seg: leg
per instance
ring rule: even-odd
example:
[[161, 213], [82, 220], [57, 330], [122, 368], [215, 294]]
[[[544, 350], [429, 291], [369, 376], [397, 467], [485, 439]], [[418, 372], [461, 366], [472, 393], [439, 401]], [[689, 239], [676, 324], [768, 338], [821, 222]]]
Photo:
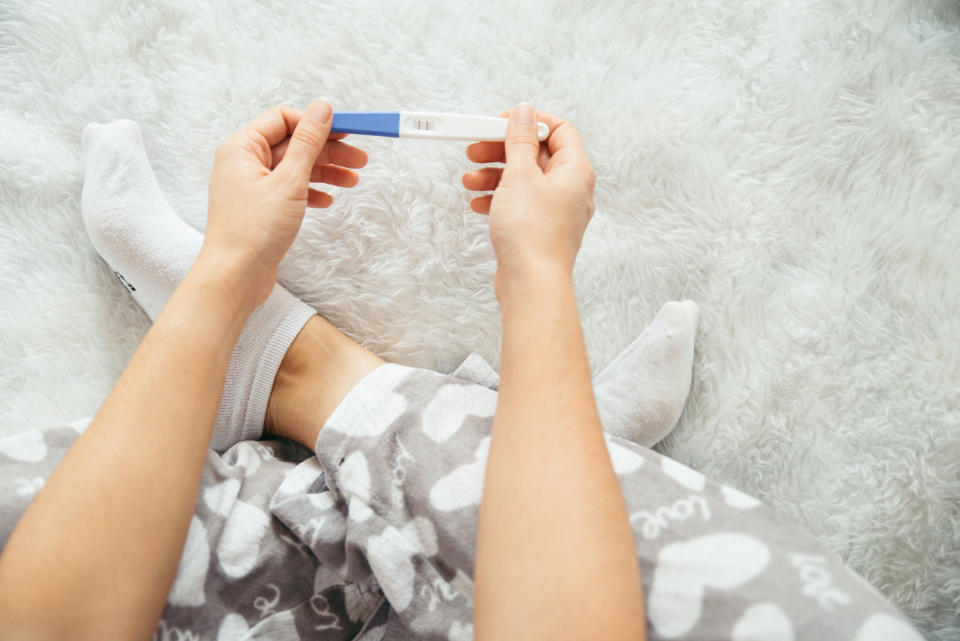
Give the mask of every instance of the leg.
[[[196, 258], [204, 237], [179, 218], [166, 201], [153, 174], [142, 143], [139, 127], [131, 121], [118, 121], [107, 125], [89, 125], [83, 132], [83, 146], [86, 165], [82, 205], [83, 220], [92, 243], [136, 301], [151, 318], [156, 318]], [[241, 440], [259, 438], [262, 432], [268, 400], [281, 361], [294, 338], [315, 312], [277, 284], [269, 297], [249, 317], [233, 351], [211, 442], [213, 449], [222, 450]], [[357, 163], [349, 151], [344, 162]]]
[[[598, 408], [606, 433], [649, 447], [660, 441], [676, 424], [689, 393], [694, 336], [698, 314], [697, 306], [690, 301], [667, 303], [641, 335], [596, 376], [594, 387]], [[266, 411], [264, 433], [288, 437], [310, 448], [315, 444], [320, 427], [353, 386], [384, 361], [345, 336], [321, 317], [315, 316], [308, 321], [289, 347], [278, 370]], [[499, 376], [480, 356], [472, 354], [452, 376], [475, 381], [495, 390]]]
[[[273, 293], [250, 317], [232, 356], [210, 446], [220, 451], [241, 440], [259, 438], [263, 428], [312, 446], [317, 434], [304, 432], [304, 425], [318, 425], [362, 375], [383, 362], [342, 335], [278, 284]], [[193, 262], [202, 244], [202, 235], [180, 219], [165, 200], [148, 161], [138, 125], [130, 121], [119, 121], [106, 125], [89, 125], [82, 135], [86, 165], [82, 212], [90, 240], [121, 282], [150, 317], [155, 319]], [[672, 429], [682, 410], [689, 386], [697, 312], [694, 303], [667, 303], [647, 330], [597, 377], [596, 392], [602, 420], [608, 431], [650, 447]], [[342, 159], [349, 167], [362, 165], [359, 149]]]
[[[664, 438], [674, 427], [679, 419], [690, 390], [695, 333], [699, 315], [698, 307], [691, 301], [667, 302], [646, 329], [594, 378], [594, 393], [600, 418], [605, 432], [650, 448]], [[494, 389], [499, 386], [499, 374], [481, 357], [473, 352], [452, 375]]]
[[33, 498], [43, 487], [47, 479], [82, 431], [90, 423], [88, 418], [64, 426], [41, 430], [31, 430], [0, 439], [0, 550], [4, 547], [17, 522]]
[[[368, 375], [334, 411], [317, 437], [316, 452], [327, 477], [324, 497], [288, 505], [281, 518], [298, 523], [335, 516], [343, 523], [344, 540], [310, 545], [322, 564], [338, 568], [356, 582], [375, 577], [393, 608], [392, 621], [401, 623], [419, 638], [469, 638], [476, 514], [480, 500], [495, 393], [485, 388], [422, 370], [385, 364]], [[897, 639], [921, 638], [886, 599], [844, 566], [837, 556], [751, 497], [637, 445], [610, 436], [607, 445], [628, 506], [644, 580], [650, 639], [869, 638], [880, 627]]]
[[[83, 218], [93, 243], [139, 304], [153, 317], [159, 313], [195, 257], [203, 237], [177, 218], [164, 200], [150, 170], [135, 124], [121, 121], [105, 127], [91, 126], [84, 133], [84, 152], [88, 163], [83, 199]], [[240, 469], [242, 476], [217, 475], [218, 457], [208, 458], [207, 477], [189, 530], [180, 571], [169, 596], [169, 607], [161, 626], [188, 620], [189, 610], [203, 604], [205, 612], [216, 613], [215, 604], [229, 602], [214, 595], [239, 598], [234, 609], [242, 611], [250, 584], [243, 581], [255, 569], [259, 551], [280, 546], [279, 537], [267, 538], [266, 530], [276, 525], [265, 514], [270, 494], [256, 488], [255, 474], [270, 467], [264, 462], [275, 459], [264, 446], [245, 445], [228, 452], [224, 460], [241, 458], [237, 452], [264, 453], [260, 459], [250, 454]], [[269, 396], [282, 358], [293, 339], [315, 313], [278, 286], [267, 300], [250, 317], [234, 349], [215, 426], [213, 446], [223, 448], [237, 440], [261, 435]], [[279, 591], [270, 607], [291, 599], [283, 581], [301, 573], [289, 569], [290, 577], [278, 576], [272, 586]], [[272, 578], [291, 563], [260, 567], [257, 579]], [[312, 572], [297, 585], [312, 587]], [[327, 341], [331, 357], [339, 354], [333, 341]], [[253, 488], [254, 494], [244, 499], [238, 498], [244, 490]], [[271, 475], [278, 486], [284, 476]], [[206, 556], [215, 550], [216, 564]], [[343, 365], [332, 358], [331, 367]]]
[[[374, 577], [381, 581], [401, 622], [426, 634], [461, 635], [468, 632], [475, 510], [482, 486], [486, 434], [495, 402], [490, 392], [431, 374], [412, 375], [404, 368], [384, 366], [317, 319], [301, 342], [327, 351], [331, 358], [319, 372], [290, 355], [288, 378], [278, 362], [313, 313], [305, 310], [288, 323], [289, 312], [297, 308], [281, 293], [254, 328], [267, 326], [267, 334], [254, 332], [237, 352], [238, 384], [225, 390], [228, 400], [239, 389], [240, 403], [227, 403], [227, 431], [240, 429], [264, 416], [275, 430], [310, 442], [324, 416], [331, 416], [316, 442], [333, 491], [322, 488], [318, 469], [285, 473], [270, 501], [270, 510], [324, 562], [319, 575], [354, 585], [365, 585]], [[697, 478], [696, 474], [621, 442], [612, 441], [611, 453], [624, 481], [625, 495], [639, 534], [652, 540], [638, 549], [647, 579], [652, 634], [666, 637], [688, 636], [707, 625], [710, 634], [723, 617], [733, 621], [733, 633], [756, 627], [756, 621], [800, 627], [804, 636], [823, 631], [803, 620], [783, 601], [770, 607], [772, 591], [762, 581], [773, 573], [770, 548], [780, 534], [758, 537], [735, 533], [701, 534], [689, 515], [699, 505], [709, 505], [714, 525], [727, 508], [748, 511], [730, 519], [740, 530], [763, 532], [770, 515], [753, 530], [742, 525], [763, 510], [746, 500]], [[211, 508], [238, 514], [239, 523], [216, 543], [220, 566], [230, 577], [247, 576], [258, 564], [232, 542], [254, 530], [263, 533], [266, 518], [237, 498], [225, 509], [212, 491]], [[809, 579], [800, 591], [819, 594], [818, 605], [825, 609], [848, 604], [855, 589], [838, 589], [825, 566], [836, 562], [801, 541], [790, 560], [800, 579]], [[712, 607], [708, 592], [737, 587], [739, 597], [760, 585], [764, 602], [737, 615]], [[130, 278], [121, 277], [131, 291], [146, 296], [156, 262], [122, 267], [127, 258], [118, 254], [114, 260]], [[699, 492], [659, 507], [649, 505], [648, 488], [669, 479], [676, 485]], [[98, 216], [96, 212], [123, 213], [126, 209], [97, 209], [105, 200], [85, 193], [85, 215], [92, 238], [112, 216]], [[316, 396], [295, 382], [301, 379], [331, 380], [338, 376], [338, 355], [346, 357], [345, 380]], [[179, 576], [171, 596], [171, 608], [187, 594], [199, 599], [192, 584]], [[125, 236], [123, 226], [100, 236], [98, 247], [105, 256], [118, 248], [109, 241]], [[670, 542], [664, 526], [678, 512], [676, 534], [686, 537]], [[192, 542], [209, 541], [209, 536], [190, 534], [184, 560], [194, 559]], [[389, 480], [369, 474], [372, 465], [393, 471]], [[294, 619], [270, 615], [271, 625], [293, 625]], [[276, 391], [277, 404], [271, 411], [263, 389]], [[227, 615], [221, 625], [239, 631], [240, 621]], [[717, 563], [740, 551], [734, 568]], [[90, 194], [130, 195], [123, 184], [122, 188]], [[266, 369], [243, 367], [252, 360], [267, 364]], [[163, 295], [141, 302], [149, 311]], [[315, 606], [310, 599], [311, 611], [329, 614], [329, 607]], [[683, 614], [699, 609], [697, 620], [683, 620]], [[128, 163], [135, 176], [143, 176], [140, 164]], [[120, 254], [138, 256], [126, 242]], [[142, 251], [139, 256], [168, 252], [164, 245], [156, 252]], [[861, 605], [877, 598], [867, 591]], [[301, 403], [301, 414], [285, 411]], [[364, 380], [347, 393], [354, 380]], [[672, 610], [679, 601], [683, 613]]]
[[594, 378], [594, 390], [599, 415], [605, 432], [650, 448], [665, 437], [673, 428], [679, 419], [690, 390], [695, 333], [699, 315], [698, 307], [692, 301], [666, 302], [649, 327]]
[[351, 389], [362, 379], [384, 361], [348, 338], [322, 317], [313, 316], [292, 342], [279, 367], [267, 405], [264, 429], [266, 434], [289, 438], [308, 447], [313, 447], [319, 429]]
[[[273, 503], [292, 493], [301, 494], [323, 488], [323, 473], [310, 451], [288, 440], [238, 443], [221, 455], [209, 450], [180, 565], [155, 633], [157, 639], [241, 639], [249, 631], [252, 639], [313, 638], [318, 630], [325, 630], [323, 638], [346, 641], [356, 636], [381, 603], [383, 597], [374, 584], [352, 584], [325, 570], [297, 534], [311, 540], [302, 526], [296, 534], [277, 518], [271, 518]], [[28, 431], [0, 440], [0, 551], [28, 505], [88, 423], [88, 418], [62, 427]], [[324, 532], [343, 535], [332, 522]]]

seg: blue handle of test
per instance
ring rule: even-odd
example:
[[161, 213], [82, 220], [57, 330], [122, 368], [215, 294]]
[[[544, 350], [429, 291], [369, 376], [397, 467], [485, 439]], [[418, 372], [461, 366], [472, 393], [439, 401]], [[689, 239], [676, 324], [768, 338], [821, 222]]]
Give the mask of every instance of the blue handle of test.
[[345, 133], [392, 137], [399, 137], [400, 116], [399, 112], [334, 112], [331, 133]]

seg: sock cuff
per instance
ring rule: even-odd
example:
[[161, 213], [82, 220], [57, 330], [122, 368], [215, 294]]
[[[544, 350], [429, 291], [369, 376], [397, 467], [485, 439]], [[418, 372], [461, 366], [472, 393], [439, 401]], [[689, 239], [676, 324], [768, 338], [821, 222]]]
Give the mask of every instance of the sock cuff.
[[267, 406], [277, 372], [284, 357], [291, 344], [308, 320], [317, 314], [315, 310], [299, 300], [278, 285], [265, 303], [274, 309], [264, 311], [261, 317], [270, 325], [275, 318], [282, 315], [282, 319], [276, 327], [269, 328], [265, 327], [254, 331], [272, 331], [271, 335], [259, 357], [247, 399], [244, 413], [240, 423], [240, 433], [236, 440], [258, 440], [262, 434]]

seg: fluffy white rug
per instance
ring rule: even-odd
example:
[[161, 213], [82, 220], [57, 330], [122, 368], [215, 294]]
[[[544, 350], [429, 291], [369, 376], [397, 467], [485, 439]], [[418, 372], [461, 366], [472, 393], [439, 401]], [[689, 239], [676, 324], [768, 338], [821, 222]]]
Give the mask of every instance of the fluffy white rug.
[[[321, 94], [341, 108], [400, 108], [495, 113], [523, 99], [572, 119], [581, 129], [598, 172], [598, 213], [587, 235], [576, 278], [592, 363], [598, 369], [632, 340], [665, 300], [691, 298], [702, 307], [693, 390], [683, 420], [662, 451], [758, 496], [815, 533], [913, 618], [933, 640], [960, 637], [960, 261], [954, 259], [960, 242], [960, 4], [943, 0], [765, 2], [760, 0], [445, 3], [432, 1], [239, 3], [229, 2], [30, 2], [0, 3], [0, 430], [5, 433], [91, 414], [112, 385], [149, 323], [89, 246], [78, 213], [82, 177], [78, 141], [84, 123], [128, 117], [141, 121], [155, 169], [175, 208], [196, 227], [203, 227], [206, 183], [215, 143], [257, 112], [278, 102], [302, 106]], [[450, 369], [472, 349], [497, 363], [500, 318], [491, 287], [494, 265], [484, 218], [471, 214], [458, 176], [468, 167], [462, 144], [356, 139], [372, 156], [357, 189], [339, 194], [333, 209], [310, 212], [280, 279], [356, 339], [384, 357], [413, 365]]]

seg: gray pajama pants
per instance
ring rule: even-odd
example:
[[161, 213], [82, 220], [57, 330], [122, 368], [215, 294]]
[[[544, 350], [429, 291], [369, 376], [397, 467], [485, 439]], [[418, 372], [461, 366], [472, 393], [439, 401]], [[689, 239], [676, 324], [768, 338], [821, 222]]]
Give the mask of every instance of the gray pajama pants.
[[[430, 371], [384, 364], [355, 387], [322, 428], [315, 454], [289, 441], [240, 442], [222, 455], [210, 451], [179, 569], [154, 638], [160, 640], [319, 639], [377, 641], [382, 639], [471, 640], [476, 521], [497, 394], [484, 386]], [[750, 496], [640, 446], [610, 436], [607, 446], [627, 504], [642, 572], [649, 639], [756, 640], [914, 640], [922, 638], [886, 599], [843, 565], [839, 558]], [[65, 427], [23, 433], [0, 441], [0, 545], [4, 545], [22, 512], [89, 420]], [[581, 590], [605, 590], [600, 584]]]

